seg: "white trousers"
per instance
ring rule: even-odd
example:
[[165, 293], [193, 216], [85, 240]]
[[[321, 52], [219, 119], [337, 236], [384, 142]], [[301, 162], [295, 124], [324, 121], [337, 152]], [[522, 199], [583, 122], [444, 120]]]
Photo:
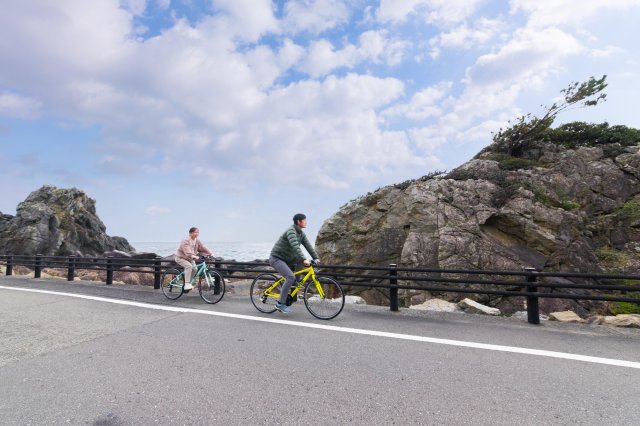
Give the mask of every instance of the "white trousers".
[[190, 287], [190, 283], [193, 275], [196, 271], [195, 261], [189, 261], [185, 259], [179, 258], [176, 257], [175, 261], [179, 265], [184, 268], [185, 276], [185, 285], [188, 289]]

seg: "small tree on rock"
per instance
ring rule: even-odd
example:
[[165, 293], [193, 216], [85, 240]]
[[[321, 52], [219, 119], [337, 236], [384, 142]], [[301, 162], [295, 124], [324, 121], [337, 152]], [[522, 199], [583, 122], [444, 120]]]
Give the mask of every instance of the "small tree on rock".
[[604, 102], [607, 94], [601, 93], [607, 86], [606, 75], [599, 79], [592, 77], [587, 81], [582, 83], [574, 82], [561, 91], [564, 99], [561, 103], [554, 103], [548, 107], [543, 106], [547, 112], [541, 117], [532, 116], [530, 113], [518, 118], [516, 122], [505, 129], [500, 129], [498, 133], [494, 134], [492, 150], [500, 152], [505, 152], [514, 157], [520, 156], [534, 142], [541, 139], [542, 135], [553, 123], [558, 114], [569, 109], [596, 105], [600, 102]]

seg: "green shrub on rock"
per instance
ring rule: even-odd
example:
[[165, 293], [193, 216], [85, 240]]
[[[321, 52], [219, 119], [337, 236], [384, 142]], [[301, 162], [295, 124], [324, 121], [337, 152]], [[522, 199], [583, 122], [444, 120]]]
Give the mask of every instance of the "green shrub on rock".
[[[629, 302], [612, 302], [609, 306], [609, 311], [612, 315], [629, 314], [640, 314], [640, 304], [633, 303]], [[629, 295], [629, 297], [640, 298], [640, 294], [636, 293], [637, 294]]]
[[640, 219], [640, 203], [634, 200], [628, 200], [618, 212], [619, 216], [623, 219], [633, 221]]

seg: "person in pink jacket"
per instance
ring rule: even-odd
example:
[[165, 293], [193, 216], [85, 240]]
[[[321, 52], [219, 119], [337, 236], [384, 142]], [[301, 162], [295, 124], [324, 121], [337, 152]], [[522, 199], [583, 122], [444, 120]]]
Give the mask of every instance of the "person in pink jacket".
[[184, 290], [187, 291], [193, 289], [194, 287], [191, 283], [191, 281], [193, 274], [196, 270], [195, 261], [200, 255], [213, 256], [213, 253], [202, 243], [198, 239], [199, 229], [195, 227], [190, 228], [188, 237], [181, 241], [175, 255], [175, 262], [184, 268], [185, 276], [185, 285]]

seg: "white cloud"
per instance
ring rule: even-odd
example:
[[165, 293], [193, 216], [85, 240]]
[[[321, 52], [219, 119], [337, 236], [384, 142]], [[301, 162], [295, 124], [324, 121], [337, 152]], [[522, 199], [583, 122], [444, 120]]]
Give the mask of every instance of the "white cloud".
[[386, 30], [376, 31], [371, 30], [363, 33], [359, 36], [358, 45], [346, 44], [340, 49], [335, 49], [332, 43], [324, 38], [311, 43], [306, 56], [298, 67], [313, 77], [318, 77], [326, 75], [336, 69], [344, 67], [350, 69], [364, 62], [383, 63], [389, 66], [399, 65], [409, 47], [409, 42], [390, 39]]
[[169, 9], [169, 8], [171, 4], [171, 0], [156, 0], [156, 5], [157, 3], [158, 7], [164, 10]]
[[155, 216], [170, 213], [170, 209], [169, 208], [153, 205], [155, 206], [150, 206], [145, 209], [146, 214], [150, 215], [151, 216]]
[[408, 103], [401, 104], [397, 104], [383, 111], [382, 115], [391, 117], [396, 116], [400, 116], [415, 120], [424, 120], [430, 117], [436, 117], [441, 115], [443, 111], [443, 107], [441, 106], [442, 100], [451, 90], [453, 82], [443, 82], [433, 86], [428, 87], [414, 94]]
[[135, 15], [143, 15], [146, 10], [147, 4], [147, 0], [120, 0], [120, 2], [124, 8], [128, 10]]
[[271, 0], [213, 0], [214, 5], [223, 16], [217, 15], [216, 20], [222, 29], [230, 35], [242, 41], [255, 42], [263, 35], [269, 32], [278, 32], [278, 23], [274, 15], [274, 8]]
[[611, 56], [619, 54], [624, 53], [623, 49], [619, 47], [610, 45], [600, 49], [592, 49], [590, 52], [591, 56], [595, 58], [607, 58]]
[[[248, 122], [233, 136], [234, 150], [229, 155], [242, 155], [236, 160], [228, 161], [229, 157], [220, 157], [220, 152], [213, 159], [211, 170], [201, 170], [213, 182], [230, 181], [224, 173], [241, 174], [245, 180], [263, 183], [269, 181], [279, 185], [293, 185], [306, 175], [304, 185], [315, 187], [345, 188], [355, 180], [373, 180], [394, 170], [400, 165], [405, 168], [420, 168], [427, 164], [426, 160], [411, 150], [405, 135], [401, 132], [389, 132], [381, 129], [375, 110], [396, 99], [403, 92], [403, 84], [397, 80], [351, 74], [341, 78], [330, 76], [321, 82], [309, 81], [296, 83], [272, 91], [264, 106], [263, 115], [254, 121]], [[215, 166], [225, 163], [233, 164], [234, 170]]]
[[376, 11], [376, 17], [382, 22], [400, 23], [412, 16], [417, 16], [429, 23], [434, 23], [440, 25], [450, 25], [462, 22], [474, 14], [477, 5], [483, 0], [381, 0], [379, 8]]
[[381, 0], [379, 8], [376, 11], [376, 17], [380, 20], [384, 22], [390, 21], [396, 23], [404, 21], [408, 16], [416, 13], [415, 9], [419, 6], [423, 5], [428, 2], [421, 0]]
[[[433, 153], [448, 143], [482, 139], [482, 134], [506, 117], [515, 117], [518, 95], [542, 87], [548, 77], [562, 72], [573, 55], [587, 52], [579, 36], [567, 29], [527, 27], [508, 34], [497, 19], [470, 19], [478, 2], [410, 1], [380, 2], [377, 22], [354, 22], [342, 37], [318, 38], [312, 35], [337, 28], [351, 18], [343, 1], [289, 2], [282, 22], [275, 18], [272, 2], [215, 0], [216, 13], [188, 23], [184, 18], [151, 39], [143, 40], [132, 35], [132, 20], [143, 3], [128, 2], [128, 9], [119, 9], [115, 1], [95, 0], [90, 6], [79, 0], [35, 1], [14, 3], [10, 14], [0, 14], [0, 40], [16, 40], [0, 44], [0, 56], [12, 67], [0, 67], [0, 87], [10, 88], [12, 94], [0, 94], [0, 114], [29, 118], [48, 113], [83, 124], [99, 124], [104, 141], [99, 150], [103, 161], [95, 159], [103, 172], [159, 174], [179, 173], [187, 182], [194, 175], [208, 180], [214, 187], [241, 191], [250, 186], [297, 185], [303, 174], [311, 187], [346, 188], [354, 182], [374, 181], [439, 165]], [[445, 74], [446, 82], [428, 82], [431, 70], [423, 66], [411, 69], [403, 59], [425, 40], [417, 38], [403, 40], [393, 24], [414, 16], [448, 29], [432, 39], [431, 47], [446, 54], [449, 48], [477, 49], [484, 54], [465, 53], [466, 78], [461, 81]], [[521, 0], [512, 7], [536, 17], [542, 12]], [[587, 50], [597, 59], [616, 49], [607, 44]], [[48, 18], [40, 21], [35, 17], [42, 10]], [[306, 31], [294, 28], [293, 23], [304, 23]], [[409, 119], [419, 123], [414, 128], [405, 124]], [[268, 43], [260, 38], [269, 34]]]
[[481, 19], [475, 22], [475, 27], [470, 28], [466, 23], [447, 32], [443, 32], [429, 40], [429, 43], [432, 48], [429, 55], [436, 60], [440, 55], [443, 48], [458, 48], [467, 49], [476, 48], [485, 45], [495, 37], [499, 33], [503, 23], [499, 20]]
[[555, 28], [549, 28], [539, 31], [524, 29], [518, 30], [513, 38], [496, 52], [480, 56], [474, 65], [467, 70], [467, 82], [475, 84], [495, 84], [506, 85], [516, 81], [523, 83], [542, 79], [549, 73], [561, 67], [563, 57], [580, 53], [583, 49], [579, 41], [571, 35]]
[[394, 66], [401, 63], [407, 51], [411, 46], [411, 42], [404, 40], [399, 40], [391, 38], [387, 30], [370, 30], [362, 33], [359, 38], [359, 44], [358, 55], [361, 61], [370, 60], [377, 63], [383, 63], [390, 66]]
[[303, 57], [305, 53], [305, 49], [302, 47], [296, 44], [291, 40], [287, 38], [283, 42], [282, 46], [278, 52], [278, 63], [283, 69], [287, 69], [293, 66], [299, 62]]
[[442, 127], [436, 126], [411, 129], [408, 133], [409, 137], [414, 144], [426, 152], [433, 152], [440, 147], [446, 144], [451, 133], [452, 132], [444, 132]]
[[600, 13], [606, 10], [618, 9], [639, 8], [640, 4], [637, 0], [610, 0], [606, 1], [596, 0], [581, 0], [578, 4], [572, 0], [510, 0], [511, 13], [525, 12], [529, 17], [528, 26], [538, 28], [550, 26], [555, 26], [580, 25], [588, 19], [595, 17]]
[[41, 113], [41, 109], [42, 105], [40, 101], [31, 97], [23, 96], [12, 93], [0, 93], [0, 116], [25, 119], [34, 119], [39, 117]]
[[355, 56], [357, 49], [354, 45], [350, 44], [339, 50], [334, 50], [332, 43], [325, 39], [312, 42], [309, 47], [307, 57], [299, 68], [313, 77], [317, 77], [325, 75], [337, 68], [344, 67], [351, 68], [356, 62]]
[[349, 10], [344, 1], [340, 0], [291, 0], [285, 3], [284, 10], [284, 18], [283, 27], [286, 32], [295, 34], [297, 33], [306, 32], [317, 35], [327, 30], [348, 22], [350, 14]]

